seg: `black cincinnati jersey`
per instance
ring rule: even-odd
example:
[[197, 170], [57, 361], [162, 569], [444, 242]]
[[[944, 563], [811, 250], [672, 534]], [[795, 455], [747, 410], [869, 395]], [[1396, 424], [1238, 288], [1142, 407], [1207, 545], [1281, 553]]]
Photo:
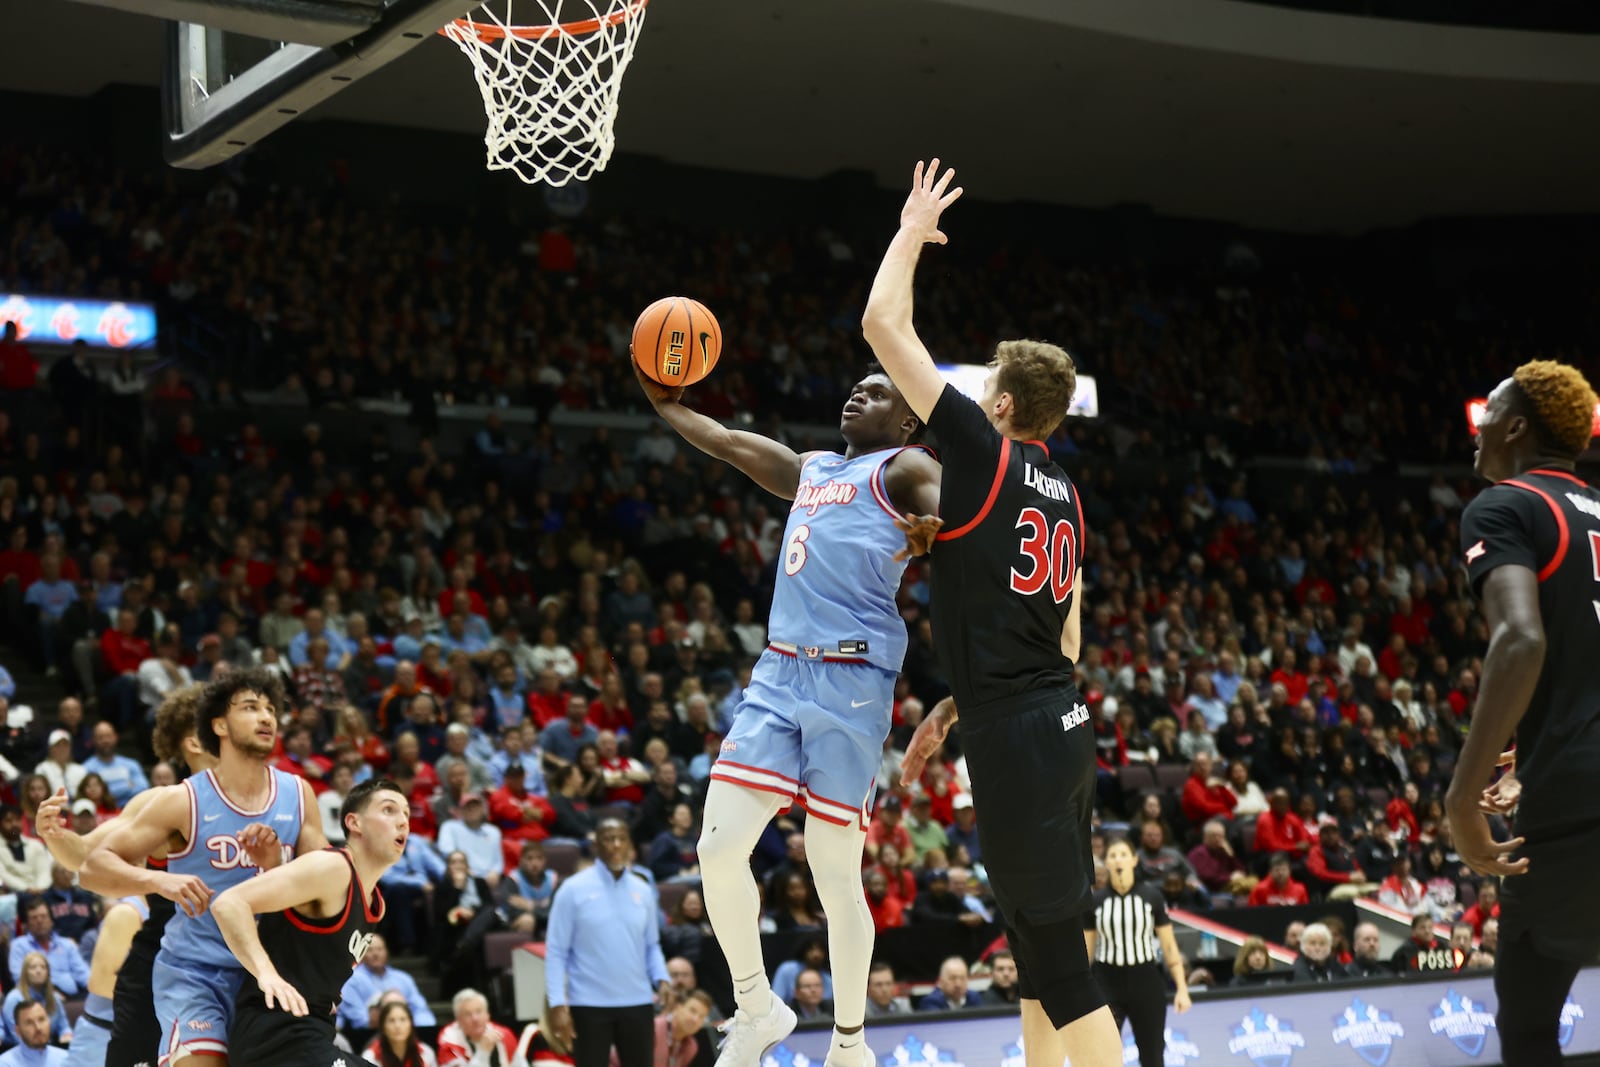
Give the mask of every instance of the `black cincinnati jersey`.
[[1040, 441], [1016, 442], [999, 434], [976, 404], [947, 384], [928, 421], [939, 442], [942, 466], [941, 514], [945, 521], [932, 554], [931, 609], [935, 641], [962, 718], [988, 704], [1044, 690], [1069, 690], [1075, 665], [1060, 652], [1062, 630], [1072, 606], [1083, 549], [1082, 506], [1075, 488]]
[[230, 1043], [230, 1061], [237, 1065], [254, 1064], [268, 1065], [334, 1062], [322, 1056], [334, 1038], [334, 1014], [353, 969], [361, 962], [383, 917], [384, 901], [376, 887], [369, 894], [362, 885], [347, 850], [334, 848], [350, 866], [350, 884], [342, 913], [328, 918], [310, 918], [291, 910], [261, 915], [258, 928], [260, 939], [279, 974], [305, 998], [309, 1015], [298, 1019], [279, 1008], [269, 1009], [254, 978], [247, 978], [239, 992], [237, 1018]]
[[1516, 832], [1534, 841], [1555, 836], [1574, 826], [1600, 821], [1600, 792], [1594, 785], [1600, 770], [1600, 569], [1600, 493], [1567, 470], [1537, 469], [1486, 489], [1467, 506], [1461, 525], [1462, 552], [1474, 590], [1481, 598], [1485, 581], [1496, 567], [1520, 564], [1539, 578], [1539, 606], [1547, 646], [1539, 681], [1516, 733], [1517, 773], [1524, 789], [1516, 819]]

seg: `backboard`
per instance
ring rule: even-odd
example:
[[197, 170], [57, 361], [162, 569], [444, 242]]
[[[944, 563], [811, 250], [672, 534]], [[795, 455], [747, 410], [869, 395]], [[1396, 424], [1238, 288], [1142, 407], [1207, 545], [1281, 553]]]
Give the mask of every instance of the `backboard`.
[[168, 20], [162, 93], [165, 157], [174, 167], [205, 168], [230, 158], [360, 78], [399, 57], [478, 5], [474, 0], [86, 0], [90, 2]]

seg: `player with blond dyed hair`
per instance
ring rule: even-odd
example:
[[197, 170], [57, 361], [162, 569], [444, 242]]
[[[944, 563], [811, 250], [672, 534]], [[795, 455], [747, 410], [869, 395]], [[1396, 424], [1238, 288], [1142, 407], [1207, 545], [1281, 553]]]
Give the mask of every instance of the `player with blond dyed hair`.
[[[1600, 645], [1600, 494], [1574, 473], [1575, 463], [1591, 442], [1597, 394], [1579, 370], [1551, 360], [1525, 363], [1492, 391], [1479, 427], [1476, 470], [1493, 483], [1469, 504], [1461, 521], [1464, 563], [1491, 633], [1470, 728], [1445, 802], [1454, 842], [1463, 860], [1480, 873], [1505, 877], [1495, 978], [1502, 1060], [1509, 1067], [1560, 1062], [1558, 1025], [1578, 968], [1600, 956], [1600, 918], [1590, 892], [1600, 854], [1600, 723], [1600, 673], [1593, 668]], [[1515, 836], [1504, 843], [1493, 840], [1484, 812], [1512, 813]], [[1490, 779], [1505, 747], [1514, 740], [1516, 769], [1491, 786]]]

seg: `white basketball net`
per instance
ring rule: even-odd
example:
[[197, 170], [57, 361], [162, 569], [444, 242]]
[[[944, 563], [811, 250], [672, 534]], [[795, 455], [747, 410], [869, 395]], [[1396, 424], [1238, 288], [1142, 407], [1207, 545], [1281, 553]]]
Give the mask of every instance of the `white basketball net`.
[[504, 15], [486, 6], [470, 20], [454, 21], [442, 30], [471, 60], [488, 119], [485, 141], [488, 169], [512, 171], [526, 183], [561, 186], [572, 180], [584, 181], [606, 166], [614, 150], [614, 126], [623, 75], [632, 57], [649, 0], [492, 0]]

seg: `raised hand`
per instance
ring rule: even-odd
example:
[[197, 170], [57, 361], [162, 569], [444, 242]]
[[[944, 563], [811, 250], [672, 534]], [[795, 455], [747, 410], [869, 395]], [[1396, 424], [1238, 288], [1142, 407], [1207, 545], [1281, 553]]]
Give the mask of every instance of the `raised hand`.
[[894, 557], [897, 562], [928, 554], [935, 543], [936, 536], [943, 525], [943, 520], [937, 516], [907, 514], [895, 516], [894, 520], [895, 526], [906, 534], [906, 545]]
[[917, 235], [924, 243], [946, 244], [948, 238], [938, 227], [940, 216], [945, 209], [962, 195], [963, 188], [948, 189], [956, 173], [953, 168], [947, 169], [940, 175], [940, 159], [934, 158], [926, 166], [919, 160], [914, 172], [913, 188], [901, 212], [901, 228]]
[[38, 837], [42, 840], [55, 840], [65, 837], [70, 831], [65, 822], [63, 812], [69, 802], [68, 796], [64, 788], [40, 803], [35, 816], [35, 827]]

